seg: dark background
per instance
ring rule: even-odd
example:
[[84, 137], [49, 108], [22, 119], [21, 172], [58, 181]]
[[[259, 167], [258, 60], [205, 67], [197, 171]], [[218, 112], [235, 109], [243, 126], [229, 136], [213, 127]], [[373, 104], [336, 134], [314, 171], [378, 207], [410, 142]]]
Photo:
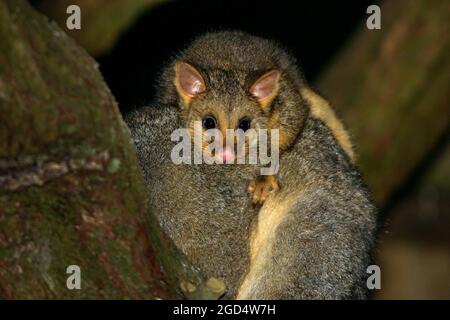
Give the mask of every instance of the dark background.
[[208, 31], [236, 29], [244, 31], [260, 36], [276, 40], [290, 51], [299, 61], [307, 80], [312, 81], [329, 61], [345, 43], [357, 25], [367, 18], [366, 9], [370, 4], [377, 4], [377, 1], [356, 1], [346, 5], [338, 1], [278, 1], [275, 7], [272, 2], [256, 1], [238, 1], [234, 0], [224, 1], [185, 1], [168, 2], [157, 6], [142, 16], [130, 30], [125, 33], [112, 51], [98, 59], [104, 78], [118, 101], [122, 113], [134, 107], [149, 103], [154, 95], [154, 86], [163, 65], [174, 55], [198, 35]]

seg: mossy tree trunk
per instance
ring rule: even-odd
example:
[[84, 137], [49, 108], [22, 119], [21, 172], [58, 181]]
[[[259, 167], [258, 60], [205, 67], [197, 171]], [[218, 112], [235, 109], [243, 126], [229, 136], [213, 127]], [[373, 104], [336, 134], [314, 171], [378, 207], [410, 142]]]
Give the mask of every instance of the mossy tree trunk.
[[[183, 281], [199, 285], [202, 279], [198, 272], [188, 265], [161, 232], [147, 205], [146, 191], [130, 137], [114, 99], [99, 73], [96, 62], [81, 48], [54, 24], [36, 12], [24, 0], [0, 0], [0, 298], [180, 298], [179, 284]], [[70, 265], [78, 265], [81, 269], [81, 290], [68, 290], [66, 268]]]

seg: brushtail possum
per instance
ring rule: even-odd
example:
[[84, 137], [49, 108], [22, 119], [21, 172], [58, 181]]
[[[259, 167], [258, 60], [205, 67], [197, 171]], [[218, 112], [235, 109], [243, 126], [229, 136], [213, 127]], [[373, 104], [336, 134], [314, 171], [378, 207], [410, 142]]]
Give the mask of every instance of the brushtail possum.
[[[365, 298], [367, 294], [365, 280], [374, 241], [377, 220], [375, 207], [354, 163], [354, 155], [348, 134], [328, 103], [308, 87], [292, 57], [275, 42], [237, 31], [225, 31], [205, 34], [196, 39], [166, 67], [159, 82], [159, 94], [152, 105], [140, 108], [129, 114], [126, 120], [131, 130], [150, 195], [151, 204], [163, 229], [193, 264], [209, 276], [223, 279], [227, 289], [226, 297], [241, 299], [332, 299]], [[251, 129], [278, 129], [279, 169], [271, 175], [261, 175], [261, 164], [175, 164], [170, 157], [174, 146], [171, 136], [175, 129], [184, 128], [194, 133], [195, 123], [200, 123], [202, 132], [212, 129], [222, 130], [224, 137], [227, 129], [247, 131]], [[232, 148], [237, 141], [228, 139], [221, 150], [213, 155], [225, 160], [235, 160]], [[192, 140], [202, 152], [206, 150], [205, 142]]]

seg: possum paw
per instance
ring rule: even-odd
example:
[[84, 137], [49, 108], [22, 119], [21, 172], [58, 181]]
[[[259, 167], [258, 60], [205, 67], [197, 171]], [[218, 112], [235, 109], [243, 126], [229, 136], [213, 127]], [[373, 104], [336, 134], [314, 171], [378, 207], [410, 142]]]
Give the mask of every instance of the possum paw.
[[279, 188], [278, 179], [273, 175], [269, 176], [263, 176], [259, 177], [255, 180], [253, 180], [249, 183], [248, 190], [250, 194], [252, 204], [257, 205], [262, 205], [270, 194], [275, 193]]

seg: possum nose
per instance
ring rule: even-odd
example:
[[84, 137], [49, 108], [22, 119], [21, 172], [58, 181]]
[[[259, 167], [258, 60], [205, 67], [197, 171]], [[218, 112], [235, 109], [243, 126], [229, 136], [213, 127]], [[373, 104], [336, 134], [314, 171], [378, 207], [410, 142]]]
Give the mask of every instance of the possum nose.
[[234, 159], [234, 155], [233, 150], [232, 151], [229, 147], [225, 147], [222, 152], [221, 155], [222, 160], [223, 162], [232, 161]]

